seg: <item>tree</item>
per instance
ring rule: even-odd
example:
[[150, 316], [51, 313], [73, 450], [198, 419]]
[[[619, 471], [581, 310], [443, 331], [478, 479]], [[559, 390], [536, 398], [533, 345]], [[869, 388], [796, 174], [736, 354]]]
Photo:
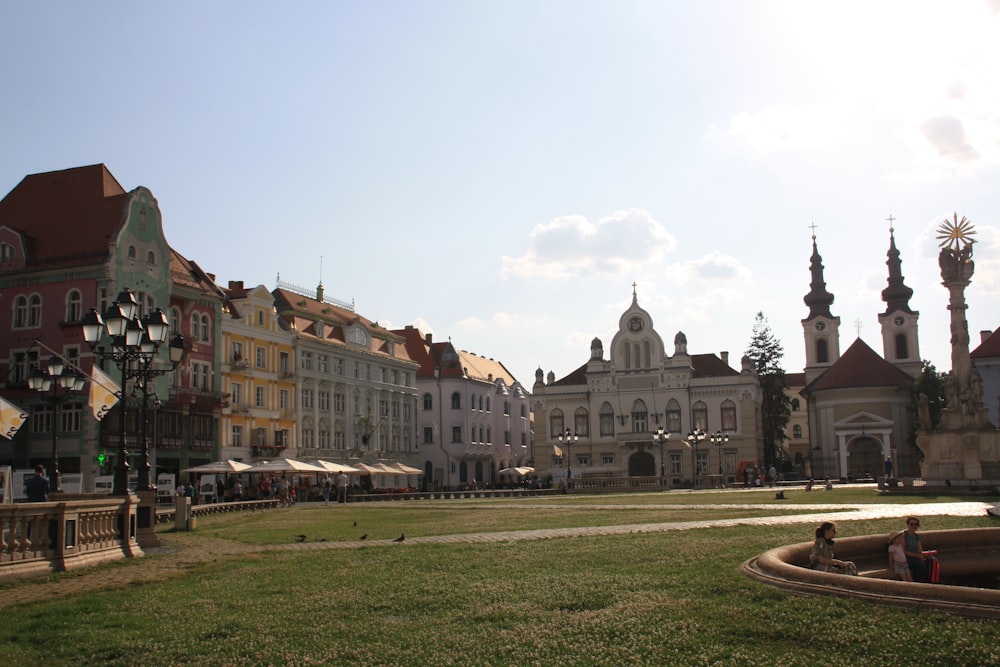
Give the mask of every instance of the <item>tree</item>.
[[791, 417], [791, 402], [786, 393], [785, 372], [781, 365], [783, 354], [783, 346], [771, 331], [768, 321], [762, 312], [758, 312], [753, 327], [751, 339], [746, 352], [758, 376], [762, 392], [761, 411], [761, 427], [764, 449], [765, 465], [786, 463], [787, 457], [781, 445], [786, 436], [784, 431]]
[[[944, 380], [945, 374], [937, 371], [935, 366], [929, 360], [923, 360], [921, 370], [911, 387], [911, 405], [914, 422], [913, 435], [914, 440], [917, 429], [925, 428], [929, 430], [937, 426], [940, 422], [942, 411], [947, 405]], [[921, 394], [926, 395], [932, 424], [921, 424], [918, 406]]]

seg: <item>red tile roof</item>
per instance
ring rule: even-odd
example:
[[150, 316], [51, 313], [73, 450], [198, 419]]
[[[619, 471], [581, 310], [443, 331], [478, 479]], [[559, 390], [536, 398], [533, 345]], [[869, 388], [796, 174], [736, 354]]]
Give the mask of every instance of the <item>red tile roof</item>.
[[832, 366], [800, 392], [804, 395], [818, 391], [845, 388], [872, 387], [900, 387], [912, 385], [913, 380], [911, 376], [886, 361], [869, 347], [860, 337], [848, 349]]
[[[108, 254], [109, 244], [122, 222], [127, 193], [103, 164], [87, 166], [26, 176], [0, 203], [0, 224], [25, 234], [28, 256], [26, 266], [81, 266], [104, 261]], [[87, 229], [87, 234], [79, 234], [80, 229]]]
[[998, 328], [970, 353], [971, 357], [983, 359], [985, 358], [1000, 357], [1000, 328]]

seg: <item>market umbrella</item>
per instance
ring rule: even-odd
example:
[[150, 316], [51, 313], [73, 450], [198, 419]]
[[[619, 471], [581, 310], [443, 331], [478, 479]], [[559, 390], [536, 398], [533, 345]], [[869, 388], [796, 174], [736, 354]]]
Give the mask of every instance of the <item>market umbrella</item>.
[[510, 467], [499, 470], [499, 474], [503, 474], [523, 476], [535, 472], [535, 469], [532, 467]]
[[389, 465], [398, 470], [402, 473], [407, 475], [412, 474], [423, 475], [423, 470], [398, 462]]
[[373, 475], [384, 474], [384, 471], [378, 468], [362, 463], [356, 463], [352, 466], [357, 469], [358, 473], [356, 474], [369, 475]]
[[189, 473], [210, 474], [224, 474], [244, 472], [254, 467], [248, 464], [233, 460], [224, 460], [201, 465], [181, 470], [181, 472]]
[[273, 472], [296, 473], [320, 473], [325, 472], [325, 468], [291, 458], [279, 458], [269, 461], [256, 464], [248, 472]]
[[327, 472], [353, 474], [359, 474], [361, 471], [355, 467], [323, 460], [317, 460], [312, 462], [313, 464], [322, 468]]

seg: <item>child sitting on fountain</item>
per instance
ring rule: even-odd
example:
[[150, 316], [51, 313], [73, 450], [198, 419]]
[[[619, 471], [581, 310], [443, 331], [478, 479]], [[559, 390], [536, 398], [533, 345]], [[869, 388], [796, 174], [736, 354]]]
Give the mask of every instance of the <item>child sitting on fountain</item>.
[[890, 535], [888, 551], [889, 557], [889, 567], [890, 573], [894, 574], [894, 577], [909, 582], [913, 581], [907, 561], [904, 544], [904, 539], [902, 530]]

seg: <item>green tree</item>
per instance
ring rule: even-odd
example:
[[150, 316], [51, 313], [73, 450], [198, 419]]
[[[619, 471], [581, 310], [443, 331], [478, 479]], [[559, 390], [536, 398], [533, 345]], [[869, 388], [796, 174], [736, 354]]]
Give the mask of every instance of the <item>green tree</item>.
[[791, 416], [791, 403], [786, 393], [785, 372], [781, 365], [783, 354], [783, 346], [773, 333], [766, 318], [762, 312], [758, 312], [753, 327], [751, 339], [746, 352], [758, 376], [762, 391], [761, 414], [761, 426], [764, 450], [765, 466], [773, 464], [782, 468], [787, 461], [787, 455], [781, 445], [785, 437], [785, 429]]
[[[923, 367], [911, 387], [911, 402], [914, 426], [912, 439], [915, 439], [916, 431], [921, 428], [934, 429], [940, 422], [942, 411], [947, 405], [945, 389], [945, 374], [937, 371], [935, 366], [929, 360], [922, 360]], [[921, 424], [918, 406], [921, 393], [928, 397], [928, 404], [931, 420], [931, 425]]]

